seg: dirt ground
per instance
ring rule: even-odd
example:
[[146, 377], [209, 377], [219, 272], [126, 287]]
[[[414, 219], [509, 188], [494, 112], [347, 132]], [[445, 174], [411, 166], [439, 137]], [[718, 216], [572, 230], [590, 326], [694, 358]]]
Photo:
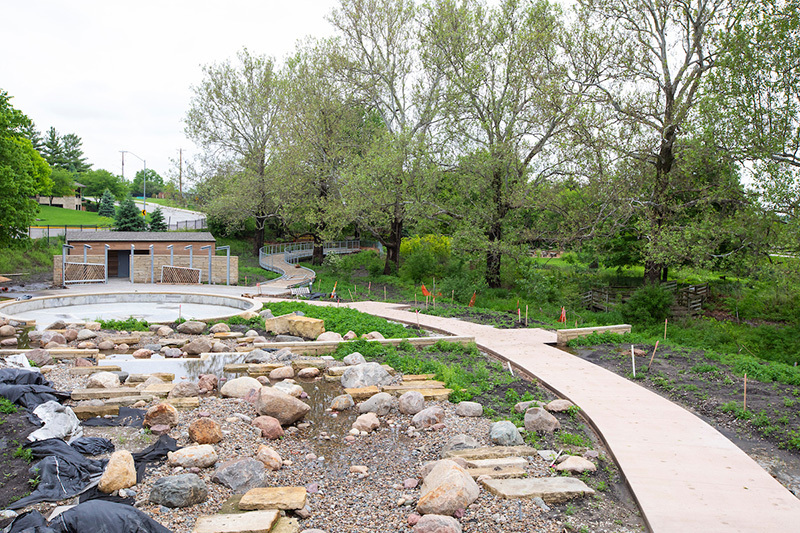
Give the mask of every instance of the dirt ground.
[[649, 371], [647, 368], [654, 346], [636, 345], [648, 355], [637, 357], [637, 374], [634, 381], [631, 366], [630, 345], [600, 345], [569, 351], [580, 357], [637, 383], [682, 406], [703, 419], [735, 443], [796, 495], [800, 498], [800, 388], [778, 383], [766, 383], [749, 379], [747, 385], [747, 405], [744, 409], [744, 379], [734, 374], [726, 365], [705, 357], [702, 351], [681, 350], [659, 347]]
[[[30, 464], [23, 458], [15, 455], [20, 446], [26, 442], [27, 434], [38, 428], [29, 422], [23, 409], [19, 409], [16, 413], [0, 414], [0, 464], [2, 464], [2, 471], [0, 477], [0, 509], [5, 509], [8, 505], [25, 496], [31, 491], [32, 487], [28, 481], [32, 477], [29, 472]], [[0, 527], [4, 526], [0, 520]]]

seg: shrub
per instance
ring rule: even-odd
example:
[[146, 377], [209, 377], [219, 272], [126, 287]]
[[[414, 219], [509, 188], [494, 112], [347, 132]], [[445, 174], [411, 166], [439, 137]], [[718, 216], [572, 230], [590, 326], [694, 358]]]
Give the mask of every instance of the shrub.
[[666, 291], [656, 284], [648, 284], [637, 290], [626, 303], [621, 306], [622, 317], [628, 322], [643, 324], [650, 324], [662, 322], [670, 315], [670, 308], [674, 299], [672, 294]]
[[519, 262], [517, 268], [517, 280], [516, 285], [520, 290], [525, 292], [528, 298], [532, 300], [538, 305], [544, 303], [554, 303], [560, 298], [560, 294], [553, 280], [545, 272], [536, 261], [526, 258]]
[[448, 236], [428, 234], [421, 236], [417, 235], [403, 239], [400, 248], [400, 253], [403, 263], [400, 269], [400, 276], [418, 283], [427, 277], [436, 276], [442, 277], [447, 268], [451, 254], [451, 242]]

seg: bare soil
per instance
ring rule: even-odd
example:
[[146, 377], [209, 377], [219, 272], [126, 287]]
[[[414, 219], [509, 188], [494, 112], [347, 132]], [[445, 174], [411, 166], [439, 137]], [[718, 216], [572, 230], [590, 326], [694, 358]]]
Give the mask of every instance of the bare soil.
[[[32, 477], [29, 472], [30, 464], [22, 458], [14, 455], [19, 446], [25, 443], [27, 435], [37, 428], [27, 419], [25, 411], [20, 408], [19, 412], [7, 414], [0, 414], [0, 464], [2, 464], [2, 472], [0, 472], [0, 509], [5, 509], [10, 504], [28, 494], [32, 490], [28, 480]], [[0, 519], [0, 527], [4, 527], [3, 521]]]

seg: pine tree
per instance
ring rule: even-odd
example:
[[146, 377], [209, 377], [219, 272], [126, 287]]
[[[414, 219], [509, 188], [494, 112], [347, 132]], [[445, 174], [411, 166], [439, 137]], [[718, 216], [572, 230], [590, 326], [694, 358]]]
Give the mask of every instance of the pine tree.
[[168, 229], [167, 225], [164, 219], [163, 213], [160, 207], [158, 207], [152, 213], [150, 217], [149, 230], [155, 232], [166, 232]]
[[44, 141], [43, 156], [50, 166], [58, 168], [67, 169], [64, 147], [62, 139], [58, 132], [54, 127], [50, 127], [47, 133]]
[[63, 144], [65, 161], [68, 169], [74, 172], [81, 173], [86, 172], [91, 169], [91, 165], [86, 162], [86, 158], [82, 149], [82, 139], [74, 133], [64, 135], [61, 139]]
[[103, 194], [101, 198], [99, 206], [98, 211], [99, 216], [109, 217], [111, 218], [115, 217], [115, 198], [108, 188], [106, 189]]
[[147, 226], [145, 219], [135, 204], [131, 197], [126, 197], [121, 203], [115, 215], [115, 225], [117, 231], [145, 231]]

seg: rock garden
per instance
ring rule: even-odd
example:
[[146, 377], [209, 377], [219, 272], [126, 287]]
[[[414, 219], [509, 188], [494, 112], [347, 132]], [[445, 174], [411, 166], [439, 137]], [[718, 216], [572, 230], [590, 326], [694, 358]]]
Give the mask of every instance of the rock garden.
[[[417, 532], [643, 531], [644, 526], [612, 460], [582, 420], [578, 407], [491, 360], [468, 340], [423, 337], [398, 325], [364, 316], [363, 323], [375, 330], [341, 329], [358, 321], [334, 325], [293, 313], [277, 317], [267, 310], [259, 316], [238, 317], [226, 323], [135, 324], [140, 331], [113, 329], [101, 323], [53, 324], [43, 331], [29, 331], [18, 324], [1, 325], [2, 344], [0, 445], [9, 466], [0, 494], [3, 523], [13, 533], [33, 524], [57, 531], [81, 531], [90, 520], [119, 520], [118, 531], [231, 532], [344, 532], [402, 531]], [[27, 408], [42, 424], [34, 425], [22, 415]]]

